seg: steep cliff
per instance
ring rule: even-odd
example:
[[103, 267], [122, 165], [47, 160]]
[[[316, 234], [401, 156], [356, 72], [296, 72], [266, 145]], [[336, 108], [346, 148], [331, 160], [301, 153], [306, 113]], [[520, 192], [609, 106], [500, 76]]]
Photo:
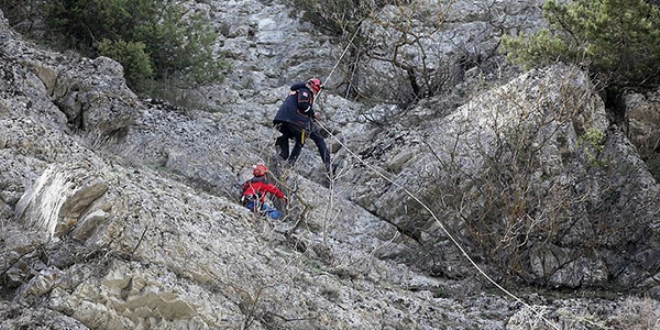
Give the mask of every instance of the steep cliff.
[[[0, 329], [543, 329], [552, 328], [591, 329], [594, 323], [606, 328], [659, 324], [659, 302], [604, 290], [614, 284], [657, 294], [658, 185], [624, 135], [609, 125], [601, 100], [581, 71], [561, 65], [527, 73], [492, 90], [483, 91], [456, 111], [438, 109], [443, 100], [431, 99], [406, 113], [425, 122], [400, 120], [389, 126], [374, 118], [392, 118], [399, 109], [383, 105], [367, 107], [328, 92], [319, 100], [325, 124], [334, 131], [328, 139], [336, 158], [344, 159], [341, 170], [328, 189], [316, 151], [306, 147], [296, 168], [287, 170], [274, 157], [271, 117], [290, 83], [251, 68], [282, 35], [269, 22], [276, 16], [293, 28], [283, 7], [231, 2], [218, 17], [231, 17], [231, 7], [257, 21], [257, 45], [244, 54], [233, 48], [243, 61], [233, 75], [246, 71], [245, 80], [231, 78], [224, 85], [205, 87], [211, 112], [175, 107], [157, 100], [140, 100], [124, 83], [122, 66], [107, 58], [88, 59], [46, 50], [14, 33], [4, 19], [0, 24], [0, 276]], [[268, 221], [243, 208], [237, 201], [237, 185], [249, 176], [252, 163], [266, 162], [291, 200], [283, 222]], [[512, 275], [531, 283], [582, 289], [574, 294], [538, 293], [512, 279], [505, 284], [519, 299], [507, 295], [476, 270], [475, 265], [497, 280]], [[515, 250], [486, 245], [472, 239], [496, 233], [507, 239], [507, 230], [516, 231]], [[243, 22], [228, 29], [225, 45], [250, 41], [237, 31], [251, 26]], [[289, 78], [310, 74], [304, 65], [293, 72], [274, 67]], [[533, 206], [520, 207], [512, 196], [535, 197]], [[502, 257], [495, 264], [483, 250], [486, 246]], [[447, 234], [454, 234], [467, 253], [463, 255]], [[514, 217], [524, 211], [538, 216], [533, 219]], [[525, 226], [498, 226], [504, 221]]]

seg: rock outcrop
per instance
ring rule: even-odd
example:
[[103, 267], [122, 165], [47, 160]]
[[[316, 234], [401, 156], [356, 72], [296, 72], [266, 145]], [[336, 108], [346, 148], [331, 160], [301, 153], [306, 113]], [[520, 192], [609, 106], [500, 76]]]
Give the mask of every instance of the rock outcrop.
[[[223, 32], [223, 48], [239, 65], [225, 85], [204, 87], [210, 112], [173, 107], [158, 100], [140, 100], [124, 84], [121, 66], [107, 58], [88, 59], [44, 50], [11, 31], [3, 19], [0, 28], [0, 180], [0, 329], [48, 328], [53, 329], [522, 329], [547, 327], [589, 329], [592, 322], [621, 327], [627, 322], [658, 322], [658, 300], [630, 298], [604, 301], [585, 289], [579, 295], [593, 298], [543, 297], [538, 294], [490, 295], [492, 283], [474, 277], [475, 272], [438, 225], [443, 224], [490, 275], [515, 275], [534, 283], [578, 288], [614, 284], [657, 291], [658, 185], [625, 135], [607, 123], [603, 105], [583, 73], [564, 65], [533, 71], [476, 98], [456, 111], [443, 108], [443, 99], [430, 99], [405, 113], [426, 121], [386, 122], [400, 108], [386, 104], [368, 108], [329, 92], [318, 99], [334, 158], [344, 160], [337, 178], [328, 183], [315, 150], [306, 147], [295, 169], [287, 169], [273, 158], [271, 141], [277, 136], [269, 121], [292, 79], [305, 78], [314, 67], [332, 68], [329, 55], [342, 52], [324, 37], [311, 41], [313, 31], [289, 17], [285, 6], [248, 0], [199, 3], [194, 9], [212, 12]], [[249, 176], [251, 164], [267, 163], [291, 201], [282, 222], [269, 222], [246, 209], [237, 202], [237, 185]], [[302, 30], [300, 44], [327, 46], [322, 51], [289, 56], [285, 32]], [[493, 238], [515, 238], [515, 249], [493, 245]], [[436, 219], [406, 192], [411, 191], [440, 216]], [[487, 259], [487, 252], [499, 253], [497, 262]], [[521, 265], [510, 273], [501, 270], [507, 265]]]
[[[374, 189], [384, 183], [363, 176], [362, 190], [356, 191], [354, 200], [414, 236], [430, 249], [442, 247], [447, 241], [448, 228], [478, 256], [499, 265], [504, 273], [512, 272], [531, 281], [558, 286], [603, 286], [609, 279], [625, 286], [639, 285], [657, 270], [657, 261], [658, 223], [656, 206], [660, 201], [660, 187], [623, 133], [609, 126], [603, 103], [584, 74], [571, 67], [557, 66], [542, 70], [534, 70], [497, 89], [477, 97], [449, 116], [439, 119], [425, 130], [389, 138], [393, 146], [382, 158], [391, 160], [384, 167], [396, 175], [386, 191]], [[436, 258], [449, 273], [446, 245]], [[427, 203], [438, 216], [434, 217], [415, 198]], [[638, 257], [635, 262], [623, 262], [629, 252]], [[386, 137], [373, 140], [387, 141]]]

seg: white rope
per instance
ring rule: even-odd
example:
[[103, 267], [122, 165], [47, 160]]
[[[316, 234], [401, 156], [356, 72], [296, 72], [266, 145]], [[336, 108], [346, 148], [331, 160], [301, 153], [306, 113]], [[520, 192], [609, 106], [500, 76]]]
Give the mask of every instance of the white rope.
[[[430, 208], [416, 196], [407, 189], [400, 185], [381, 173], [373, 166], [368, 164], [364, 161], [352, 150], [332, 134], [332, 132], [323, 125], [320, 120], [316, 120], [317, 124], [329, 134], [336, 141], [352, 156], [356, 159], [363, 165], [377, 175], [395, 186], [401, 189], [410, 197], [420, 204], [431, 215], [435, 222], [439, 225], [441, 229], [450, 239], [455, 246], [459, 249], [461, 253], [479, 273], [490, 283], [507, 295], [531, 310], [541, 319], [556, 330], [560, 330], [560, 328], [550, 320], [543, 316], [542, 311], [538, 311], [530, 305], [500, 285], [487, 274], [473, 259], [454, 237]], [[349, 43], [344, 50], [326, 79], [329, 79], [333, 72], [338, 66], [354, 39], [360, 29], [358, 28], [355, 32]], [[319, 96], [322, 91], [321, 89]]]
[[[333, 73], [336, 69], [345, 55], [349, 48], [353, 43], [354, 39], [357, 35], [359, 31], [361, 28], [361, 20], [359, 24], [360, 26], [356, 30], [346, 46], [330, 72], [324, 81], [325, 82], [327, 82], [330, 78]], [[317, 98], [321, 94], [323, 90], [319, 91]]]

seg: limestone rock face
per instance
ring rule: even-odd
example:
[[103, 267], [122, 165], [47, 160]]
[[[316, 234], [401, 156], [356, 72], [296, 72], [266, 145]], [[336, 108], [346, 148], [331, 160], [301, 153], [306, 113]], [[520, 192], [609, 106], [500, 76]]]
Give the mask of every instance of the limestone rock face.
[[[69, 128], [83, 130], [97, 136], [106, 136], [126, 129], [135, 118], [136, 95], [126, 86], [121, 65], [110, 58], [100, 57], [93, 59], [70, 57], [65, 57], [57, 53], [31, 46], [7, 29], [6, 20], [3, 26], [0, 38], [5, 40], [0, 47], [7, 60], [17, 64], [14, 69], [21, 68], [15, 72], [5, 71], [4, 83], [8, 85], [4, 91], [19, 89], [25, 91], [24, 95], [15, 94], [11, 97], [28, 97], [29, 101], [25, 101], [27, 108], [34, 108], [54, 118], [53, 123], [68, 124]], [[29, 79], [13, 79], [19, 76], [24, 76]], [[15, 83], [27, 85], [24, 87], [16, 86]]]
[[[589, 314], [587, 319], [610, 324], [641, 318], [657, 325], [656, 303], [625, 300], [567, 299], [520, 293], [521, 301], [493, 293], [492, 285], [479, 276], [445, 233], [450, 232], [491, 276], [517, 277], [538, 285], [576, 287], [617, 284], [659, 295], [657, 284], [657, 185], [623, 132], [608, 126], [602, 103], [582, 72], [564, 66], [532, 71], [453, 110], [463, 97], [429, 99], [406, 111], [388, 103], [370, 107], [344, 99], [336, 89], [323, 93], [316, 102], [334, 159], [343, 163], [333, 181], [327, 178], [314, 145], [307, 143], [294, 169], [275, 158], [272, 143], [278, 135], [270, 121], [292, 81], [328, 73], [343, 49], [289, 15], [291, 8], [274, 2], [244, 0], [190, 2], [191, 11], [211, 16], [224, 35], [217, 46], [234, 61], [236, 71], [220, 86], [206, 86], [198, 91], [211, 111], [177, 108], [159, 100], [139, 100], [124, 84], [121, 66], [106, 58], [89, 59], [46, 51], [14, 34], [3, 19], [0, 25], [0, 180], [0, 328], [99, 329], [518, 329], [545, 322], [529, 310], [528, 302], [558, 324], [579, 326], [586, 317], [578, 312], [604, 311], [605, 316]], [[256, 163], [267, 163], [270, 178], [290, 198], [287, 206], [269, 198], [285, 215], [280, 221], [266, 220], [238, 203], [239, 186]], [[477, 11], [475, 2], [465, 1], [454, 7], [456, 17], [486, 18], [488, 11]], [[526, 15], [534, 11], [523, 1], [497, 1], [495, 7], [510, 5]], [[485, 34], [478, 38], [478, 52], [492, 50], [493, 40]], [[483, 24], [456, 25], [452, 32], [483, 31]], [[454, 40], [441, 38], [439, 45], [459, 50]], [[481, 73], [474, 69], [465, 75], [478, 82]]]
[[99, 57], [93, 60], [82, 59], [69, 65], [79, 67], [79, 69], [59, 68], [57, 78], [52, 85], [46, 85], [47, 89], [52, 91], [50, 97], [66, 115], [71, 126], [102, 136], [124, 130], [132, 123], [135, 118], [136, 97], [131, 90], [127, 88], [123, 76], [123, 68], [115, 61], [106, 57]]
[[627, 136], [634, 145], [636, 146], [641, 157], [646, 160], [649, 165], [650, 169], [657, 177], [660, 176], [660, 91], [644, 94], [629, 94], [624, 98], [625, 108], [625, 116], [627, 127]]
[[[384, 184], [377, 176], [361, 176], [363, 189], [355, 192], [355, 201], [393, 223], [421, 243], [440, 249], [448, 238], [445, 228], [462, 240], [468, 247], [488, 260], [496, 260], [505, 272], [521, 266], [520, 274], [533, 280], [557, 286], [575, 287], [601, 285], [613, 277], [619, 284], [636, 285], [647, 279], [644, 267], [653, 272], [655, 265], [649, 258], [658, 239], [657, 214], [660, 187], [621, 132], [609, 127], [603, 103], [584, 74], [570, 67], [555, 66], [544, 70], [534, 70], [499, 88], [479, 96], [450, 115], [437, 120], [421, 132], [405, 132], [374, 139], [382, 144], [393, 141], [380, 158], [388, 161], [382, 165], [396, 174], [385, 191], [375, 188]], [[622, 256], [630, 252], [641, 257], [634, 263], [622, 263]], [[452, 257], [444, 249], [440, 259]], [[442, 261], [446, 273], [450, 264]], [[591, 252], [583, 253], [587, 245]]]
[[[51, 167], [45, 171], [30, 190], [26, 191], [16, 206], [16, 219], [23, 222], [25, 227], [38, 231], [44, 231], [52, 238], [61, 236], [72, 230], [80, 223], [81, 227], [90, 227], [89, 223], [94, 222], [90, 229], [101, 226], [108, 218], [107, 213], [100, 209], [102, 202], [99, 200], [108, 189], [108, 184], [90, 173], [90, 168], [81, 167], [75, 168], [68, 172], [62, 168]], [[78, 229], [76, 237], [82, 238], [81, 233], [85, 229]]]

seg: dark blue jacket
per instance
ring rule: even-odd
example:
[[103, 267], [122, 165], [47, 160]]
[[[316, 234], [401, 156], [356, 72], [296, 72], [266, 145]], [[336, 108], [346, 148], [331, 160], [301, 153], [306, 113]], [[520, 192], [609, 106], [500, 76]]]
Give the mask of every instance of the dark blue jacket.
[[314, 93], [306, 87], [305, 83], [301, 82], [291, 86], [289, 94], [280, 107], [273, 121], [274, 124], [285, 123], [290, 123], [296, 125], [300, 130], [309, 129], [311, 125], [311, 121], [314, 116], [314, 112], [312, 108], [314, 100]]

